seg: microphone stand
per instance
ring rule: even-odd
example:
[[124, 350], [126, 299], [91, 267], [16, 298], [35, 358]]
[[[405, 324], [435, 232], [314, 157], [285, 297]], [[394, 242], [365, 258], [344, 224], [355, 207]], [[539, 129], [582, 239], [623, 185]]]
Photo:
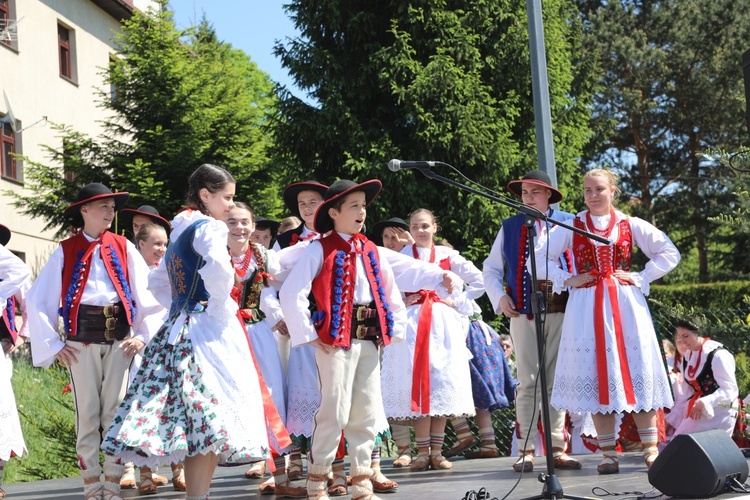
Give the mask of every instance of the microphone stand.
[[526, 215], [524, 224], [527, 228], [527, 242], [530, 256], [531, 272], [531, 305], [535, 323], [539, 368], [539, 378], [541, 386], [542, 420], [545, 440], [547, 473], [539, 473], [538, 480], [544, 484], [541, 494], [526, 499], [550, 499], [555, 500], [565, 498], [588, 500], [594, 500], [587, 497], [565, 495], [561, 486], [555, 474], [550, 427], [549, 402], [544, 346], [544, 337], [542, 315], [546, 313], [545, 295], [537, 288], [537, 268], [533, 240], [536, 235], [536, 221], [540, 220], [560, 226], [599, 242], [608, 244], [610, 240], [559, 221], [549, 219], [547, 215], [534, 208], [503, 197], [498, 197], [452, 180], [435, 173], [427, 167], [413, 167], [427, 177], [483, 197], [514, 209]]

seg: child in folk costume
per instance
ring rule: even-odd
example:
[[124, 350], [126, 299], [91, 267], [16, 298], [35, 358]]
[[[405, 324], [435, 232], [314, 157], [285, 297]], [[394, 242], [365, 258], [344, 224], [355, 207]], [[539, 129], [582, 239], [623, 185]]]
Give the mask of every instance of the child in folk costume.
[[[614, 209], [613, 202], [618, 191], [615, 175], [608, 170], [594, 169], [584, 175], [584, 200], [588, 208], [573, 220], [575, 226], [609, 239], [610, 244], [602, 244], [560, 227], [550, 229], [549, 254], [553, 261], [566, 249], [572, 248], [578, 275], [573, 276], [551, 265], [549, 270], [556, 292], [571, 286], [568, 308], [576, 313], [565, 316], [551, 403], [554, 407], [572, 412], [591, 412], [604, 460], [596, 469], [601, 474], [619, 473], [618, 455], [615, 446], [615, 413], [631, 412], [643, 445], [646, 465], [650, 467], [658, 455], [656, 409], [671, 407], [673, 403], [670, 387], [651, 317], [645, 298], [651, 282], [661, 277], [676, 266], [680, 259], [678, 250], [664, 233], [645, 221], [624, 214]], [[632, 245], [637, 245], [649, 259], [642, 272], [631, 272]]]
[[[280, 303], [275, 295], [264, 294], [261, 308], [273, 327], [282, 361], [286, 360], [287, 386], [287, 410], [286, 420], [287, 430], [297, 445], [290, 455], [290, 461], [288, 475], [291, 480], [302, 478], [303, 472], [300, 447], [307, 449], [312, 432], [314, 414], [320, 403], [320, 397], [314, 347], [307, 345], [290, 347], [289, 334]], [[316, 181], [295, 182], [286, 187], [283, 193], [283, 198], [286, 208], [303, 219], [294, 228], [279, 234], [273, 250], [278, 250], [296, 246], [300, 242], [317, 240], [322, 236], [314, 230], [314, 218], [317, 207], [323, 202], [323, 196], [329, 187]], [[280, 280], [273, 284], [280, 287]]]
[[[737, 418], [738, 400], [739, 392], [735, 373], [736, 367], [734, 357], [722, 344], [705, 336], [698, 327], [689, 321], [681, 320], [676, 323], [676, 338], [687, 347], [682, 367], [682, 374], [693, 393], [683, 408], [682, 420], [676, 427], [674, 435], [685, 434], [715, 429], [722, 429], [730, 436], [732, 436]], [[675, 406], [672, 410], [680, 410]]]
[[319, 234], [314, 227], [314, 218], [316, 210], [323, 200], [323, 195], [329, 186], [311, 180], [291, 184], [284, 189], [283, 196], [285, 206], [303, 221], [296, 227], [279, 234], [273, 249], [276, 251], [294, 245], [296, 242], [318, 238]]
[[[78, 234], [61, 242], [31, 287], [27, 300], [33, 361], [36, 366], [48, 366], [56, 359], [69, 368], [76, 411], [76, 448], [87, 500], [100, 499], [108, 500], [119, 499], [123, 466], [113, 456], [106, 456], [104, 462], [104, 484], [100, 478], [99, 451], [101, 440], [101, 428], [107, 429], [126, 391], [128, 370], [134, 356], [147, 344], [158, 328], [161, 307], [147, 289], [148, 268], [131, 242], [108, 231], [118, 210], [129, 196], [126, 192], [114, 193], [103, 184], [93, 183], [82, 187], [76, 201], [64, 210], [64, 218], [75, 228], [82, 228]], [[63, 321], [65, 337], [61, 339], [57, 329], [60, 316]]]
[[[408, 230], [409, 226], [404, 220], [398, 217], [393, 217], [385, 221], [381, 221], [374, 224], [372, 229], [373, 233], [373, 241], [377, 244], [395, 252], [400, 252], [407, 245], [413, 244], [414, 240]], [[398, 468], [409, 467], [412, 461], [411, 454], [411, 434], [409, 425], [404, 425], [393, 420], [390, 424], [391, 434], [397, 446], [397, 456], [392, 465]], [[385, 488], [380, 488], [381, 492]]]
[[[249, 241], [254, 231], [254, 214], [249, 206], [238, 201], [227, 217], [229, 232], [228, 244], [236, 274], [236, 283], [232, 293], [240, 308], [239, 315], [247, 331], [248, 338], [253, 352], [253, 359], [261, 374], [265, 385], [262, 390], [267, 391], [270, 401], [264, 399], [264, 407], [269, 430], [269, 436], [275, 467], [273, 478], [259, 486], [261, 494], [275, 494], [281, 497], [305, 498], [307, 492], [304, 488], [292, 486], [286, 472], [285, 456], [291, 442], [283, 424], [286, 419], [286, 390], [283, 368], [271, 327], [260, 308], [262, 294], [267, 290], [275, 292], [269, 285], [269, 281], [279, 270], [278, 260], [274, 252], [267, 250], [263, 245]], [[247, 473], [246, 477], [254, 477]]]
[[[516, 355], [517, 394], [516, 403], [517, 438], [520, 456], [512, 468], [518, 472], [533, 471], [540, 401], [538, 382], [539, 361], [535, 322], [531, 307], [531, 278], [525, 213], [520, 213], [504, 220], [490, 253], [483, 266], [483, 273], [487, 294], [496, 313], [510, 318], [510, 333]], [[538, 289], [544, 292], [546, 299], [543, 330], [544, 336], [545, 367], [550, 383], [546, 390], [551, 396], [553, 378], [556, 371], [558, 347], [561, 336], [567, 293], [550, 294], [551, 283], [545, 275], [549, 226], [537, 222], [534, 249], [537, 266]], [[574, 215], [552, 209], [550, 205], [560, 202], [564, 197], [551, 183], [549, 176], [541, 170], [531, 170], [520, 180], [511, 181], [507, 186], [509, 191], [521, 197], [524, 204], [540, 211], [552, 219], [563, 222], [572, 219]], [[555, 469], [580, 469], [582, 464], [565, 453], [567, 446], [564, 430], [566, 412], [549, 407], [551, 436]], [[555, 268], [572, 264], [558, 260], [549, 265]]]
[[[12, 233], [5, 225], [0, 225], [0, 307], [2, 307], [2, 318], [0, 322], [0, 345], [3, 351], [0, 355], [0, 499], [5, 498], [5, 493], [1, 488], [4, 468], [10, 457], [21, 456], [27, 451], [21, 428], [11, 381], [13, 371], [11, 355], [19, 346], [23, 345], [26, 335], [27, 319], [25, 303], [25, 297], [30, 285], [29, 277], [31, 273], [27, 265], [18, 257], [6, 248]], [[19, 331], [16, 322], [16, 310], [23, 311], [23, 323]]]
[[[389, 263], [379, 257], [379, 249], [360, 233], [366, 217], [366, 207], [381, 190], [381, 181], [373, 180], [359, 184], [341, 179], [327, 190], [324, 202], [318, 207], [315, 217], [315, 230], [321, 234], [333, 230], [329, 236], [309, 245], [285, 281], [280, 295], [285, 317], [294, 328], [290, 330], [293, 345], [309, 344], [314, 346], [320, 381], [321, 403], [315, 417], [307, 485], [308, 498], [327, 498], [327, 481], [343, 430], [348, 441], [351, 460], [352, 494], [354, 498], [373, 498], [370, 463], [375, 437], [375, 429], [380, 403], [379, 347], [390, 344], [392, 339], [402, 337], [404, 321], [403, 306]], [[308, 295], [312, 291], [318, 311], [310, 317]]]
[[170, 307], [169, 316], [145, 351], [143, 363], [108, 431], [102, 448], [105, 454], [149, 466], [168, 460], [173, 463], [184, 461], [188, 500], [207, 498], [211, 479], [217, 463], [238, 464], [268, 457], [268, 446], [265, 425], [260, 387], [244, 331], [237, 318], [238, 306], [230, 296], [235, 274], [226, 246], [229, 231], [224, 221], [233, 206], [235, 180], [228, 171], [216, 166], [204, 163], [190, 175], [188, 190], [188, 208], [178, 214], [172, 222], [171, 243], [164, 260], [150, 278], [149, 285], [162, 304]]
[[411, 469], [417, 471], [452, 468], [452, 464], [442, 456], [446, 417], [474, 415], [469, 366], [470, 353], [466, 345], [466, 334], [469, 329], [468, 315], [473, 311], [471, 300], [483, 293], [481, 272], [452, 249], [434, 246], [433, 237], [438, 228], [430, 211], [419, 209], [412, 214], [409, 221], [411, 234], [417, 243], [403, 247], [401, 252], [416, 259], [438, 264], [444, 269], [453, 271], [467, 282], [467, 291], [452, 295], [446, 304], [430, 290], [424, 290], [407, 296], [407, 341], [383, 353], [383, 385], [390, 388], [384, 395], [384, 403], [387, 416], [392, 419], [413, 419], [419, 456], [411, 464]]

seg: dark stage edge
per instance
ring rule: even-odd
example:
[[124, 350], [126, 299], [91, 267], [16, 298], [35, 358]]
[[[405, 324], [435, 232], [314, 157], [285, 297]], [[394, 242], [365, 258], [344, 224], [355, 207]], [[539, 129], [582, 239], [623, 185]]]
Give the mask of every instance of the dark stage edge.
[[[491, 494], [491, 498], [502, 499], [513, 487], [519, 475], [511, 469], [516, 458], [502, 457], [494, 459], [466, 460], [462, 458], [453, 459], [453, 468], [449, 471], [439, 471], [411, 472], [407, 469], [391, 468], [392, 459], [383, 459], [383, 471], [391, 479], [400, 483], [396, 494], [381, 494], [380, 497], [389, 500], [461, 500], [469, 490], [478, 490], [483, 487]], [[620, 456], [620, 474], [605, 476], [597, 475], [596, 467], [600, 462], [600, 455], [585, 455], [576, 457], [583, 463], [583, 469], [576, 471], [555, 471], [565, 494], [598, 498], [606, 497], [606, 492], [591, 490], [595, 487], [604, 488], [609, 494], [632, 492], [628, 495], [608, 498], [636, 498], [640, 492], [650, 499], [668, 499], [649, 485], [645, 464], [639, 453], [625, 453]], [[31, 500], [42, 499], [71, 500], [84, 498], [81, 478], [71, 478], [7, 485], [3, 486], [8, 500]], [[260, 496], [257, 489], [262, 480], [246, 480], [243, 475], [247, 467], [219, 467], [215, 475], [211, 487], [210, 500], [250, 498], [273, 498], [273, 496]], [[541, 494], [543, 485], [537, 479], [539, 473], [545, 471], [544, 461], [537, 456], [535, 472], [524, 474], [516, 488], [508, 497], [513, 500]], [[141, 496], [134, 490], [123, 490], [122, 497], [126, 499], [138, 498], [151, 499], [183, 499], [185, 494], [174, 491], [170, 485], [160, 488], [156, 495]], [[716, 498], [750, 498], [750, 494], [724, 493]], [[171, 471], [165, 467], [161, 470], [171, 477]], [[303, 486], [305, 481], [295, 481], [294, 485]], [[336, 498], [351, 499], [349, 495]]]

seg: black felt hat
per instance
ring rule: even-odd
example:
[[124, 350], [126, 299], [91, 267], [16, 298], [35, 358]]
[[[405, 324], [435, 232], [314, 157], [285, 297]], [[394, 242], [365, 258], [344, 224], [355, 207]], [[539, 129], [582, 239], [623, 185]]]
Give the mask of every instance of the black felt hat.
[[0, 224], [0, 245], [5, 246], [6, 246], [10, 239], [12, 234], [9, 228], [5, 226]]
[[557, 203], [563, 199], [563, 197], [559, 190], [551, 185], [551, 180], [548, 174], [541, 170], [537, 169], [529, 172], [520, 180], [515, 180], [508, 183], [507, 188], [513, 193], [519, 196], [522, 196], [522, 183], [529, 183], [539, 185], [551, 190], [551, 195], [548, 202], [551, 204]]
[[276, 237], [280, 224], [280, 222], [260, 216], [256, 216], [255, 221], [256, 229], [267, 229], [267, 228], [271, 230], [271, 235]]
[[121, 221], [121, 226], [131, 230], [133, 216], [140, 215], [150, 218], [154, 223], [163, 227], [168, 235], [171, 233], [171, 224], [167, 219], [161, 216], [155, 207], [148, 205], [143, 205], [135, 209], [125, 208], [120, 211]]
[[369, 205], [379, 193], [382, 187], [381, 181], [374, 179], [358, 184], [350, 180], [340, 180], [333, 183], [324, 194], [324, 202], [319, 205], [316, 211], [314, 219], [315, 231], [322, 234], [334, 229], [333, 221], [329, 216], [328, 211], [336, 201], [344, 197], [353, 192], [361, 191], [365, 192], [366, 204]]
[[317, 192], [323, 197], [328, 189], [327, 185], [311, 180], [291, 184], [284, 189], [283, 196], [284, 203], [288, 210], [297, 216], [301, 217], [298, 206], [298, 194], [303, 191], [313, 191]]
[[384, 229], [388, 227], [397, 227], [407, 231], [409, 230], [408, 224], [402, 219], [398, 217], [393, 217], [385, 221], [381, 221], [374, 224], [372, 228], [373, 241], [378, 245], [382, 246], [382, 234]]
[[79, 209], [85, 204], [101, 199], [110, 198], [114, 198], [115, 204], [115, 211], [119, 211], [125, 203], [129, 196], [129, 192], [121, 192], [113, 193], [106, 185], [99, 183], [91, 183], [84, 186], [79, 192], [76, 201], [65, 209], [63, 216], [66, 221], [74, 227], [84, 227], [84, 222]]

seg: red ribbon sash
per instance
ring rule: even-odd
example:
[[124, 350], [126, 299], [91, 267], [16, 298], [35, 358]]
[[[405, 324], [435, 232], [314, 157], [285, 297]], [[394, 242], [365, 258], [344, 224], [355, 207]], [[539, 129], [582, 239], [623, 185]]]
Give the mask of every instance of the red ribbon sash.
[[591, 274], [598, 277], [597, 281], [588, 285], [596, 287], [595, 292], [594, 322], [595, 332], [595, 344], [596, 350], [599, 402], [604, 405], [609, 405], [609, 392], [607, 358], [606, 354], [607, 350], [605, 335], [604, 304], [605, 287], [610, 300], [612, 310], [617, 353], [619, 359], [626, 399], [629, 405], [635, 405], [635, 399], [632, 381], [624, 339], [617, 290], [616, 281], [611, 272], [603, 273], [597, 270], [592, 270]]
[[435, 291], [419, 290], [420, 300], [415, 304], [422, 304], [417, 331], [412, 382], [411, 411], [419, 411], [423, 414], [430, 414], [430, 387], [429, 352], [433, 302], [440, 300]]
[[[267, 385], [264, 379], [248, 336], [246, 332], [245, 336], [258, 377], [262, 397], [264, 413], [269, 428], [275, 437], [280, 448], [285, 448], [293, 444], [290, 437], [274, 403]], [[237, 315], [244, 332], [246, 329], [240, 310]], [[275, 471], [274, 461], [270, 459], [266, 462], [270, 468], [271, 472]]]

